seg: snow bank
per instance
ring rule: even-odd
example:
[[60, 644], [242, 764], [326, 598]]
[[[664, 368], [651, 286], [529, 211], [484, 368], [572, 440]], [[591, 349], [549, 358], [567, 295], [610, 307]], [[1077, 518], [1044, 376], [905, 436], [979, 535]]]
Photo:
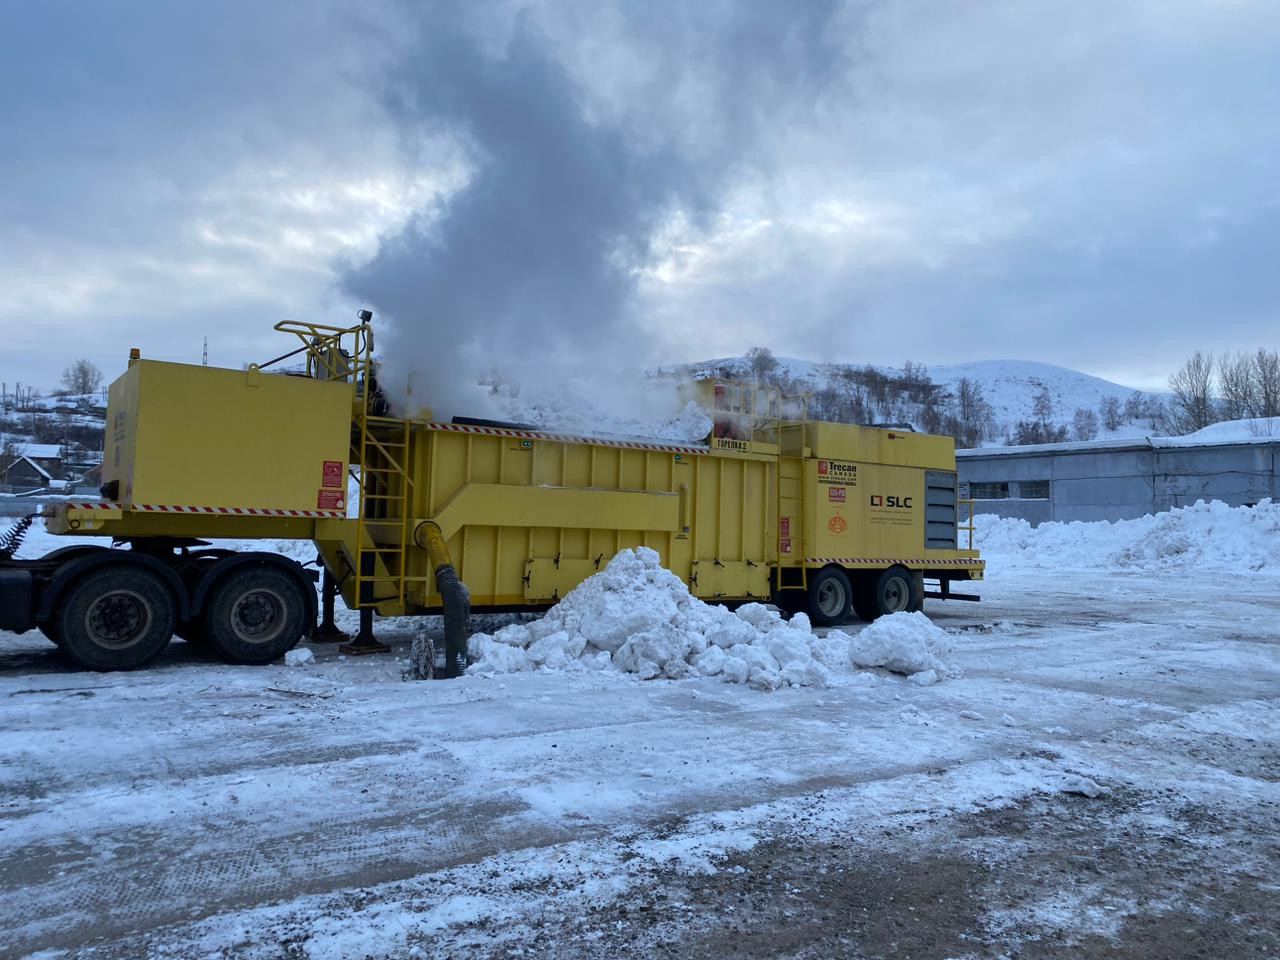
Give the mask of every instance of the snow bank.
[[1204, 502], [1132, 520], [1064, 523], [1052, 522], [1033, 527], [1024, 520], [979, 514], [976, 518], [975, 544], [989, 562], [1040, 568], [1112, 568], [1117, 569], [1218, 568], [1280, 574], [1280, 504], [1265, 499], [1254, 507], [1229, 507], [1220, 501]]
[[1158, 444], [1164, 446], [1190, 446], [1215, 443], [1247, 442], [1270, 438], [1280, 439], [1280, 416], [1271, 418], [1251, 418], [1227, 421], [1212, 424], [1192, 433], [1177, 437], [1160, 438]]
[[870, 642], [862, 646], [841, 631], [815, 636], [807, 616], [799, 613], [787, 621], [769, 607], [753, 602], [734, 611], [705, 603], [690, 594], [684, 582], [661, 566], [659, 555], [648, 547], [621, 551], [602, 571], [582, 583], [540, 620], [470, 637], [471, 674], [496, 674], [540, 669], [612, 669], [645, 678], [716, 677], [768, 692], [786, 686], [824, 687], [838, 674], [859, 666], [877, 666], [912, 674], [935, 670], [932, 680], [954, 675], [938, 657], [950, 649], [946, 634], [920, 614], [911, 614], [901, 627], [892, 626], [902, 615], [884, 618]]

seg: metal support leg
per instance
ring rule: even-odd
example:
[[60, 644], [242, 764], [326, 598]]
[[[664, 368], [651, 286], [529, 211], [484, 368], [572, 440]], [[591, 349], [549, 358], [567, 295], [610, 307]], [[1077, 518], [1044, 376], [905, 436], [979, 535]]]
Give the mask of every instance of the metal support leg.
[[379, 642], [373, 636], [373, 609], [369, 607], [360, 608], [360, 626], [359, 633], [353, 641], [339, 645], [338, 652], [355, 655], [361, 655], [377, 653], [387, 653], [391, 650], [390, 646]]
[[336, 582], [326, 566], [323, 570], [322, 581], [322, 615], [321, 622], [314, 631], [312, 639], [321, 642], [335, 642], [347, 640], [347, 635], [337, 627], [334, 618], [335, 601], [337, 590]]

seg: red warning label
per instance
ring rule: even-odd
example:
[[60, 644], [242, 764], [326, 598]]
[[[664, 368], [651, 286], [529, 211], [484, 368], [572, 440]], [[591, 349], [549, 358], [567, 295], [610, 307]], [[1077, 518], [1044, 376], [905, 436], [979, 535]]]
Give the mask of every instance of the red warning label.
[[828, 497], [830, 502], [835, 502], [842, 503], [846, 502], [846, 498], [847, 492], [845, 487], [830, 487], [828, 491]]
[[317, 509], [322, 510], [345, 510], [345, 501], [344, 494], [340, 491], [319, 490], [317, 500]]
[[780, 552], [783, 554], [790, 554], [792, 551], [792, 543], [790, 539], [780, 539]]
[[322, 475], [322, 488], [336, 488], [341, 489], [343, 486], [343, 466], [342, 461], [327, 460], [323, 462]]
[[780, 527], [780, 536], [785, 538], [790, 536], [790, 518], [788, 517], [781, 518], [779, 523]]

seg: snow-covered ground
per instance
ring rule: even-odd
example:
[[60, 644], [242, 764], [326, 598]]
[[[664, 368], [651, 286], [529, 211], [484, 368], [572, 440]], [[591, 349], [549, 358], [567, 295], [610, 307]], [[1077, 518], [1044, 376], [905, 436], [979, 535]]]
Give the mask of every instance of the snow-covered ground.
[[[1277, 818], [1280, 814], [1280, 567], [1267, 552], [1279, 538], [1271, 505], [1251, 511], [1199, 507], [1129, 524], [1051, 525], [1020, 532], [1004, 521], [983, 521], [990, 566], [981, 604], [929, 604], [930, 628], [946, 632], [946, 681], [920, 686], [901, 674], [852, 662], [874, 628], [844, 626], [851, 661], [826, 686], [784, 685], [772, 692], [717, 676], [642, 680], [646, 672], [568, 666], [502, 673], [479, 670], [457, 681], [405, 682], [413, 621], [380, 623], [391, 657], [342, 659], [331, 645], [312, 645], [312, 662], [257, 668], [228, 667], [177, 641], [154, 668], [134, 674], [69, 673], [39, 635], [0, 637], [0, 956], [187, 957], [892, 957], [1270, 957], [1280, 952]], [[1177, 534], [1201, 551], [1132, 550]], [[618, 580], [619, 589], [662, 579], [642, 570]], [[625, 610], [595, 597], [598, 622]], [[925, 628], [891, 617], [909, 643]]]

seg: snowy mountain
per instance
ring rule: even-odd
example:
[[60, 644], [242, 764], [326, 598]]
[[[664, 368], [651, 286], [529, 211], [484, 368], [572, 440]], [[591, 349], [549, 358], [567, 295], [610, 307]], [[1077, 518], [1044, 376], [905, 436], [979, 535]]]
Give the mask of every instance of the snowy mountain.
[[[997, 434], [1004, 435], [1016, 421], [1035, 419], [1036, 397], [1046, 389], [1052, 403], [1049, 422], [1069, 426], [1077, 409], [1098, 411], [1105, 398], [1114, 397], [1122, 406], [1131, 395], [1142, 391], [1074, 370], [1043, 362], [1001, 359], [921, 368], [931, 381], [951, 394], [962, 378], [980, 387], [984, 399], [991, 406]], [[845, 365], [777, 356], [773, 375], [796, 382], [804, 389], [815, 393], [831, 385]], [[749, 377], [751, 367], [747, 357], [728, 357], [692, 363], [683, 368], [664, 368], [660, 373], [672, 375], [683, 369], [696, 376], [732, 373], [737, 376]], [[1114, 431], [1100, 430], [1099, 437], [1121, 437], [1145, 435], [1151, 431], [1149, 423], [1123, 423]], [[875, 367], [887, 376], [900, 376], [903, 371], [887, 367]], [[914, 420], [915, 415], [909, 404], [904, 411], [907, 418]]]
[[949, 365], [942, 365], [928, 368], [928, 374], [934, 382], [950, 387], [963, 377], [980, 385], [986, 400], [992, 405], [997, 422], [1009, 423], [1033, 417], [1035, 396], [1046, 387], [1053, 402], [1052, 419], [1064, 423], [1069, 422], [1077, 409], [1082, 408], [1096, 411], [1106, 396], [1114, 396], [1122, 404], [1131, 395], [1139, 391], [1101, 378], [1056, 365], [1032, 361], [1004, 360], [991, 360]]

